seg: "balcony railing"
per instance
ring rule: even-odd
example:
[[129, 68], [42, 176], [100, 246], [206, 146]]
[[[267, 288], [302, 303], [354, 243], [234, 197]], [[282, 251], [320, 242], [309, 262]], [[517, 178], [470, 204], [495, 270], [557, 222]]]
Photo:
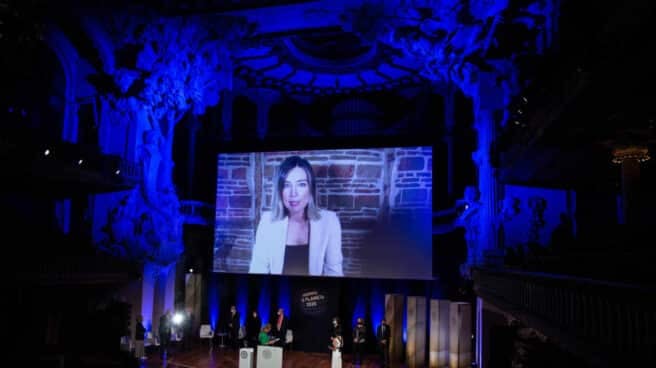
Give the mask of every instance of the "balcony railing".
[[520, 320], [530, 327], [536, 328], [568, 350], [585, 358], [594, 366], [626, 366], [627, 362], [644, 363], [656, 363], [656, 288], [617, 283], [605, 282], [567, 276], [502, 270], [476, 269], [473, 273], [476, 293], [485, 301], [492, 303]]
[[215, 207], [212, 205], [204, 202], [192, 200], [181, 200], [181, 211], [184, 217], [185, 224], [203, 225], [208, 226], [214, 224], [215, 212]]
[[3, 181], [9, 188], [22, 190], [26, 187], [34, 187], [39, 190], [46, 190], [52, 193], [59, 193], [100, 192], [124, 190], [132, 188], [140, 182], [142, 175], [142, 169], [139, 163], [127, 161], [119, 156], [102, 153], [98, 147], [59, 141], [54, 142], [42, 141], [16, 141], [17, 137], [0, 138], [0, 161], [3, 165]]

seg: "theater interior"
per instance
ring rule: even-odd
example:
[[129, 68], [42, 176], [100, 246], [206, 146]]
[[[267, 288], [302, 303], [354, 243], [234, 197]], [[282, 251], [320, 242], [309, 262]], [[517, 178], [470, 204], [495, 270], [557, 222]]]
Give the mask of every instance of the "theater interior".
[[[231, 346], [230, 306], [236, 306], [241, 327], [255, 309], [263, 324], [277, 322], [276, 311], [281, 307], [294, 333], [282, 348], [281, 361], [267, 367], [334, 367], [328, 346], [331, 317], [341, 318], [345, 343], [341, 358], [344, 367], [383, 367], [377, 333], [382, 318], [391, 326], [389, 357], [391, 367], [647, 367], [656, 364], [656, 270], [653, 259], [656, 199], [654, 159], [656, 144], [656, 3], [649, 0], [590, 2], [558, 0], [91, 0], [0, 0], [0, 140], [3, 265], [11, 347], [3, 360], [39, 367], [250, 367], [261, 356], [242, 356], [237, 349], [249, 345], [241, 334]], [[251, 271], [256, 229], [263, 212], [275, 209], [277, 166], [286, 155], [301, 155], [311, 163], [316, 206], [335, 213], [341, 230], [326, 236], [339, 237], [340, 271], [301, 274]], [[184, 329], [176, 327], [166, 355], [162, 356], [161, 317], [168, 311], [192, 316]], [[351, 331], [358, 317], [365, 320], [364, 360], [356, 365]], [[146, 335], [137, 337], [137, 318], [142, 317]], [[306, 235], [312, 261], [315, 230]], [[144, 356], [137, 356], [136, 340], [144, 342]], [[203, 325], [213, 333], [201, 337]]]

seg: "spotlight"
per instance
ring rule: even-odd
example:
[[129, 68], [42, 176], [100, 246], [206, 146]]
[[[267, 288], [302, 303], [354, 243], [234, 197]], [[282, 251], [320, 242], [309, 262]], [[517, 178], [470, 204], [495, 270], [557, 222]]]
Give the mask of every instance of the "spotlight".
[[528, 103], [528, 99], [524, 96], [521, 97], [523, 103], [526, 104]]
[[46, 149], [44, 152], [44, 156], [49, 156], [51, 152], [49, 149]]
[[189, 273], [193, 273], [193, 268], [190, 268], [189, 271]]
[[520, 115], [524, 113], [523, 112], [521, 109], [517, 109], [517, 113]]
[[176, 312], [172, 318], [172, 322], [176, 325], [178, 325], [182, 323], [184, 319], [184, 317], [182, 314], [178, 312], [177, 314]]
[[520, 126], [520, 121], [519, 120], [515, 120], [514, 123], [514, 124], [518, 126], [519, 124]]
[[83, 161], [85, 160], [81, 159], [79, 160], [78, 161], [78, 165], [81, 165], [85, 162]]
[[119, 170], [121, 169], [117, 169], [115, 172], [116, 175], [119, 175], [121, 171]]

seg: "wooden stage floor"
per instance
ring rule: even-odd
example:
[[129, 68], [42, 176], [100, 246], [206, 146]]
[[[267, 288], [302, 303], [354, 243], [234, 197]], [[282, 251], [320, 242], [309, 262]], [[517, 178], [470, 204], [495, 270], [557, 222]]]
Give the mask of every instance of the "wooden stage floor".
[[[238, 368], [238, 352], [228, 349], [214, 348], [210, 351], [208, 347], [196, 346], [188, 352], [179, 352], [174, 348], [170, 357], [164, 361], [160, 359], [157, 351], [150, 352], [146, 360], [142, 360], [141, 367], [146, 368], [164, 367], [171, 368]], [[330, 368], [330, 357], [329, 352], [323, 353], [308, 353], [296, 351], [285, 351], [283, 358], [283, 368]], [[366, 355], [363, 360], [363, 364], [352, 365], [352, 357], [350, 354], [344, 354], [343, 359], [343, 368], [357, 367], [362, 368], [382, 368], [377, 355]], [[392, 364], [391, 368], [406, 368], [406, 364]]]

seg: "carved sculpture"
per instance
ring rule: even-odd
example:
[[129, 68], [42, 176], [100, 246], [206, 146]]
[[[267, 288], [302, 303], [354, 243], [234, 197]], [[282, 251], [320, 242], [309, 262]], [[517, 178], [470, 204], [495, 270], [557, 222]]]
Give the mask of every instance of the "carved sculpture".
[[[172, 157], [174, 126], [188, 113], [201, 114], [207, 107], [217, 104], [221, 90], [231, 87], [230, 49], [235, 43], [254, 32], [253, 27], [239, 18], [222, 16], [190, 17], [137, 17], [121, 14], [97, 23], [110, 35], [104, 44], [96, 46], [101, 54], [108, 55], [96, 69], [105, 73], [96, 86], [114, 110], [135, 121], [146, 134], [141, 148], [144, 168], [144, 179], [139, 189], [112, 211], [108, 225], [109, 241], [128, 243], [148, 254], [153, 249], [160, 249], [156, 254], [174, 254], [182, 251], [179, 205], [172, 181], [173, 162]], [[466, 2], [458, 0], [399, 0], [395, 1], [355, 1], [344, 9], [341, 25], [370, 43], [379, 42], [424, 61], [423, 73], [428, 79], [453, 81], [467, 96], [478, 96], [483, 72], [490, 74], [496, 91], [490, 95], [502, 95], [503, 104], [508, 104], [519, 83], [515, 58], [522, 50], [533, 49], [529, 42], [497, 50], [498, 57], [490, 58], [488, 52], [498, 46], [497, 31], [499, 24], [512, 24], [536, 31], [543, 30], [547, 18], [552, 17], [549, 0], [529, 0], [513, 6], [509, 1], [473, 0]], [[464, 199], [468, 206], [458, 221], [467, 229], [469, 249], [468, 263], [475, 262], [479, 255], [475, 245], [479, 234], [478, 199]], [[173, 251], [161, 251], [162, 244]]]
[[111, 106], [120, 116], [131, 119], [145, 132], [139, 150], [139, 158], [143, 168], [143, 178], [139, 187], [124, 197], [110, 213], [106, 227], [107, 237], [102, 246], [115, 253], [131, 255], [134, 259], [165, 265], [175, 260], [182, 252], [182, 216], [172, 177], [173, 165], [172, 155], [175, 126], [187, 112], [201, 114], [206, 108], [218, 104], [221, 89], [230, 87], [230, 79], [225, 77], [225, 69], [230, 67], [226, 54], [234, 41], [253, 30], [238, 19], [224, 17], [216, 23], [217, 19], [194, 17], [139, 17], [122, 14], [100, 23], [113, 37], [109, 46], [116, 54], [133, 56], [115, 60], [106, 60], [101, 68], [109, 78], [102, 78], [103, 82], [112, 81], [113, 85], [97, 84], [98, 90], [105, 95]]
[[480, 260], [479, 238], [480, 236], [480, 213], [481, 204], [479, 201], [479, 193], [477, 188], [473, 186], [469, 186], [465, 188], [464, 198], [461, 202], [462, 207], [462, 211], [455, 222], [455, 226], [463, 227], [465, 230], [465, 238], [467, 246], [467, 259], [461, 266], [461, 274], [466, 278], [470, 278], [470, 268]]
[[[519, 91], [517, 56], [544, 49], [544, 40], [551, 40], [550, 31], [546, 25], [553, 14], [554, 2], [547, 0], [529, 0], [521, 5], [513, 4], [507, 0], [473, 0], [466, 2], [459, 0], [400, 0], [396, 1], [373, 1], [355, 2], [346, 8], [341, 18], [343, 28], [354, 33], [370, 43], [373, 39], [422, 60], [424, 65], [422, 73], [427, 79], [454, 82], [466, 96], [477, 97], [480, 73], [493, 73], [495, 81], [504, 108], [510, 104], [513, 96]], [[514, 28], [526, 38], [514, 37], [512, 45], [500, 43], [509, 42], [507, 38], [500, 38], [497, 31], [500, 25]], [[494, 58], [487, 56], [491, 49], [496, 49]], [[508, 121], [505, 115], [503, 122]]]
[[515, 197], [506, 197], [502, 200], [501, 209], [500, 219], [503, 223], [509, 221], [517, 215], [520, 211], [520, 200]]
[[528, 204], [531, 211], [531, 216], [529, 232], [528, 237], [528, 242], [531, 243], [536, 244], [540, 242], [540, 232], [544, 227], [546, 223], [544, 217], [544, 212], [547, 206], [547, 202], [543, 197], [534, 196], [529, 199]]
[[497, 233], [498, 237], [498, 243], [500, 248], [503, 249], [507, 246], [506, 237], [506, 224], [516, 217], [520, 212], [520, 202], [519, 198], [506, 196], [501, 203], [501, 210], [496, 222]]

